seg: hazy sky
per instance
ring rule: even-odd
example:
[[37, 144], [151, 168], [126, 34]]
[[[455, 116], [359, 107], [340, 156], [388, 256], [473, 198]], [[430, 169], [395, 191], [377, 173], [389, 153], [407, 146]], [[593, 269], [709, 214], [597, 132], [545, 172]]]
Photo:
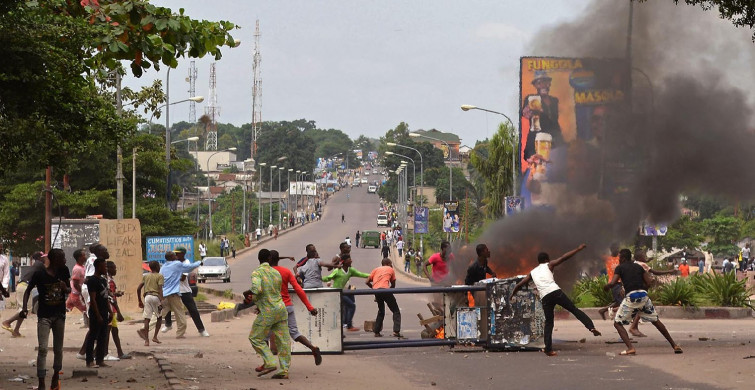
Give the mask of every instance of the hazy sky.
[[[407, 122], [412, 130], [434, 128], [459, 134], [463, 144], [470, 145], [493, 134], [504, 117], [479, 111], [462, 112], [460, 104], [470, 104], [506, 113], [517, 123], [519, 57], [531, 54], [527, 44], [541, 28], [577, 18], [587, 5], [588, 0], [564, 0], [541, 2], [526, 2], [519, 0], [445, 0], [321, 1], [234, 0], [212, 1], [190, 0], [153, 0], [152, 4], [168, 7], [177, 12], [181, 6], [192, 19], [228, 20], [242, 27], [232, 33], [243, 44], [235, 49], [225, 48], [222, 60], [217, 63], [217, 91], [221, 114], [219, 122], [239, 125], [251, 122], [252, 56], [254, 44], [255, 19], [260, 21], [261, 37], [262, 119], [268, 121], [304, 119], [316, 121], [319, 128], [336, 128], [355, 138], [361, 134], [377, 138], [401, 122]], [[178, 69], [171, 70], [170, 101], [188, 98], [187, 76], [190, 59], [180, 59]], [[197, 94], [208, 98], [210, 58], [196, 59], [198, 71]], [[171, 123], [190, 119], [188, 102], [170, 107]], [[165, 78], [165, 68], [158, 72], [146, 72], [141, 79], [129, 78], [125, 82], [131, 86], [151, 83], [154, 78]], [[204, 112], [206, 103], [197, 104], [197, 117]]]

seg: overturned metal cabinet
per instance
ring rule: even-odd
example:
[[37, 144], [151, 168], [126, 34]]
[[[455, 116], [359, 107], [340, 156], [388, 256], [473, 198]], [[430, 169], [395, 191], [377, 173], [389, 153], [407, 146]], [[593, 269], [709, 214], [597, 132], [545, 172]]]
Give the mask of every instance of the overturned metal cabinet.
[[541, 302], [535, 289], [523, 289], [517, 292], [516, 298], [512, 304], [509, 299], [514, 287], [524, 276], [514, 277], [515, 278], [499, 279], [488, 282], [483, 281], [487, 288], [487, 305], [489, 312], [487, 335], [487, 348], [493, 350], [520, 350], [541, 349], [545, 347], [543, 338], [545, 318]]

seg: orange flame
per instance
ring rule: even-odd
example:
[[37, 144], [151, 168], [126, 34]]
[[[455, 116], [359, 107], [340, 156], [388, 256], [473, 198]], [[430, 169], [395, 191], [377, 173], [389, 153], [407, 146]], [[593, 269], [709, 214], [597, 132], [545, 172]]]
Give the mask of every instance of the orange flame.
[[434, 337], [438, 339], [443, 339], [445, 338], [444, 327], [443, 328], [442, 326], [437, 329], [436, 328], [436, 333]]

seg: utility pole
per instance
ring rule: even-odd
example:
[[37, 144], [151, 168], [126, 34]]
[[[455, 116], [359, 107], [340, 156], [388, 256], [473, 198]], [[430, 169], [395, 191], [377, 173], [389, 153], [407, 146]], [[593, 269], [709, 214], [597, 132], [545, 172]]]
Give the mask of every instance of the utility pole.
[[[117, 198], [117, 219], [123, 219], [124, 209], [123, 200], [124, 202], [123, 186], [123, 182], [125, 178], [122, 168], [122, 150], [119, 142], [117, 146], [117, 168], [116, 172]], [[120, 117], [122, 112], [121, 78], [120, 74], [116, 69], [115, 73], [116, 81], [116, 108], [118, 117]]]
[[252, 131], [251, 154], [252, 159], [257, 157], [257, 145], [261, 124], [261, 97], [262, 93], [261, 86], [261, 70], [260, 66], [261, 62], [260, 43], [260, 35], [259, 20], [257, 20], [254, 36], [253, 67], [252, 106]]
[[[189, 85], [189, 97], [191, 98], [196, 96], [196, 89], [197, 69], [194, 61], [192, 60], [190, 64], [188, 79]], [[190, 100], [190, 111], [189, 115], [190, 123], [196, 124], [197, 121], [196, 116], [196, 102]]]
[[220, 107], [217, 102], [216, 75], [216, 63], [212, 63], [210, 69], [209, 96], [209, 102], [207, 107], [205, 107], [205, 113], [211, 120], [208, 130], [205, 148], [206, 151], [214, 150], [218, 150], [218, 146], [217, 141], [218, 141], [217, 128], [217, 119], [220, 115]]

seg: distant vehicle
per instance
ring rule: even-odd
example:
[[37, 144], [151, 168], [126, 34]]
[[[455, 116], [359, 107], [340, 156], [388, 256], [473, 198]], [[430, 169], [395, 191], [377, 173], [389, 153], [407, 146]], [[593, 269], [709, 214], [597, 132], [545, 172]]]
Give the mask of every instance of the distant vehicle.
[[364, 178], [361, 179], [361, 184], [368, 184], [368, 179]]
[[361, 234], [361, 239], [360, 244], [362, 248], [369, 246], [373, 246], [377, 249], [380, 245], [380, 233], [377, 231], [363, 231]]
[[217, 279], [221, 280], [225, 283], [230, 283], [231, 271], [226, 259], [223, 257], [206, 257], [203, 261], [203, 265], [197, 269], [197, 280], [200, 282], [205, 282], [209, 279]]
[[373, 185], [371, 185], [370, 187], [369, 185], [367, 192], [370, 193], [376, 193], [377, 189], [377, 187]]
[[381, 214], [377, 216], [377, 225], [378, 227], [383, 226], [387, 227], [390, 225], [388, 216], [384, 214]]
[[366, 169], [365, 171], [364, 169], [364, 175], [367, 176], [371, 174], [370, 170]]

